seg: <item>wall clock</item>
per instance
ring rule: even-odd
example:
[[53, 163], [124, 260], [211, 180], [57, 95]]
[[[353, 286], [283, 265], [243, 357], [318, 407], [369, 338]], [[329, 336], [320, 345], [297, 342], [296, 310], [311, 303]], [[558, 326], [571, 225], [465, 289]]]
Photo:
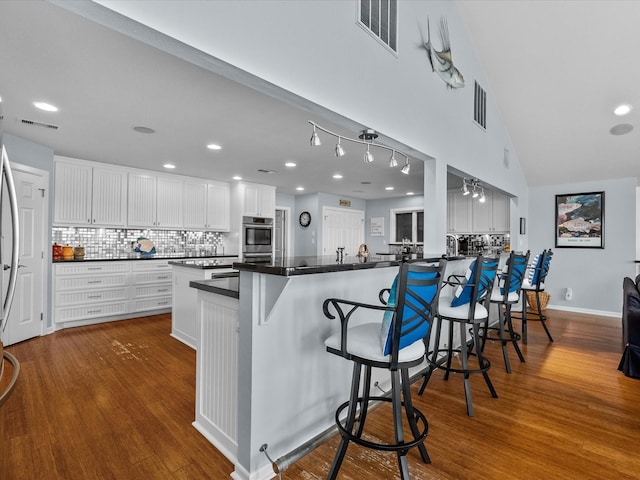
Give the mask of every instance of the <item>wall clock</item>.
[[309, 212], [305, 211], [300, 214], [299, 218], [299, 222], [302, 227], [307, 227], [310, 225], [311, 221], [311, 216]]

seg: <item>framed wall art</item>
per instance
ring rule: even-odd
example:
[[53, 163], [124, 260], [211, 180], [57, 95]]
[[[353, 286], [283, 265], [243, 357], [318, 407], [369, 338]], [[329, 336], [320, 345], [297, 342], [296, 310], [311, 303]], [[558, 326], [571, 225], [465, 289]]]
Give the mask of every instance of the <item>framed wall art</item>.
[[556, 195], [555, 208], [556, 225], [555, 229], [555, 247], [604, 248], [604, 192], [590, 192], [588, 193], [580, 193]]

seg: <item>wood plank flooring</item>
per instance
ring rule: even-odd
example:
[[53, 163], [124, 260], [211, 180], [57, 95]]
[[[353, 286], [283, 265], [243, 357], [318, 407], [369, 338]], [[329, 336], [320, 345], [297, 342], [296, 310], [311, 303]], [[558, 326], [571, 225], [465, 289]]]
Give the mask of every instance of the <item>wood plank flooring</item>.
[[[6, 348], [20, 360], [22, 369], [17, 388], [0, 413], [0, 480], [145, 479], [228, 479], [234, 467], [190, 425], [194, 418], [195, 352], [169, 336], [170, 315], [157, 316], [70, 329]], [[500, 398], [492, 399], [481, 377], [472, 378], [475, 416], [467, 418], [461, 377], [454, 376], [444, 382], [442, 372], [436, 372], [423, 396], [414, 395], [415, 404], [428, 416], [430, 428], [427, 445], [433, 463], [424, 465], [415, 451], [408, 456], [413, 480], [440, 479], [636, 479], [640, 477], [640, 380], [629, 379], [616, 370], [621, 353], [621, 327], [618, 319], [548, 310], [549, 326], [556, 341], [549, 344], [539, 324], [530, 324], [528, 345], [522, 347], [527, 361], [521, 364], [511, 351], [512, 375], [505, 374], [499, 345], [487, 344], [486, 355], [494, 362], [490, 373]], [[352, 480], [398, 478], [395, 456], [350, 446], [339, 479]], [[283, 472], [282, 479], [324, 479], [339, 439], [333, 438]], [[369, 414], [370, 436], [388, 439], [389, 409], [385, 405]], [[275, 446], [270, 447], [272, 456], [279, 456]]]

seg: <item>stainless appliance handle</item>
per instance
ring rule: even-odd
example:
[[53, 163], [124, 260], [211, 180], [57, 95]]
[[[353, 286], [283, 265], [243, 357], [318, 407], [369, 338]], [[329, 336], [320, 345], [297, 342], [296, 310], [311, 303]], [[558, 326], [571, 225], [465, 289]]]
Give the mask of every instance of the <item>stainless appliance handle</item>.
[[6, 150], [3, 144], [2, 149], [2, 158], [0, 168], [6, 181], [12, 220], [12, 247], [9, 282], [3, 308], [3, 312], [2, 321], [3, 321], [2, 330], [6, 329], [6, 324], [13, 301], [16, 287], [18, 271], [19, 255], [19, 230], [18, 209], [16, 193], [14, 181]]

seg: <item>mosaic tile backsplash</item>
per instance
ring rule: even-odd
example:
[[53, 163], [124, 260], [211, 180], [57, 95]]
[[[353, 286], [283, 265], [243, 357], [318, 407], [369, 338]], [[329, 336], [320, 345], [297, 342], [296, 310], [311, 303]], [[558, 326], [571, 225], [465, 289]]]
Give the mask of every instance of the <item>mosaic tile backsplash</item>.
[[224, 254], [224, 243], [226, 234], [219, 232], [201, 232], [178, 230], [111, 229], [105, 228], [62, 227], [52, 227], [52, 243], [75, 246], [81, 245], [85, 247], [85, 259], [101, 258], [108, 259], [125, 257], [134, 254], [132, 244], [141, 236], [154, 242], [157, 256], [190, 255], [196, 256]]

